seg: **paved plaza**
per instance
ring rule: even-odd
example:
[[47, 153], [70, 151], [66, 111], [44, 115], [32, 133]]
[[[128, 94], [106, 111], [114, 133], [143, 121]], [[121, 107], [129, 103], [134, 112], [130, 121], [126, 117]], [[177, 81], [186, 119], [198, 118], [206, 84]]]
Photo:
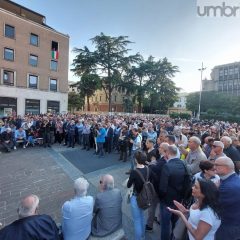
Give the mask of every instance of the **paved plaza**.
[[[126, 189], [123, 184], [127, 177], [125, 173], [129, 168], [129, 162], [125, 163], [118, 161], [119, 154], [114, 153], [106, 155], [105, 158], [99, 158], [93, 154], [93, 150], [89, 151], [83, 150], [78, 146], [74, 148], [67, 148], [63, 146], [55, 145], [50, 148], [37, 147], [24, 149], [19, 149], [10, 153], [0, 153], [0, 221], [4, 226], [17, 219], [17, 208], [19, 200], [24, 196], [31, 193], [38, 195], [40, 198], [40, 213], [45, 213], [51, 215], [57, 223], [61, 223], [61, 207], [66, 200], [68, 200], [74, 196], [73, 187], [73, 180], [81, 176], [85, 177], [89, 181], [90, 185], [88, 193], [90, 195], [95, 196], [98, 190], [99, 179], [101, 175], [108, 173], [114, 176], [116, 187], [122, 190], [123, 199], [123, 226], [127, 239], [133, 239], [133, 225], [130, 208], [125, 199]], [[154, 233], [146, 233], [146, 240], [160, 239], [159, 229], [159, 225], [154, 225]]]

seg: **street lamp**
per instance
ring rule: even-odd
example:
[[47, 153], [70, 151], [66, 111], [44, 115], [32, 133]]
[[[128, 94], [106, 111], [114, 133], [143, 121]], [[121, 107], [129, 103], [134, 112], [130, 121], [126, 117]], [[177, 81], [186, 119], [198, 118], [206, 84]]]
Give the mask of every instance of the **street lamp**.
[[198, 112], [198, 120], [200, 120], [201, 105], [201, 101], [202, 89], [202, 75], [203, 71], [207, 68], [205, 67], [204, 69], [203, 64], [203, 63], [202, 61], [202, 65], [200, 69], [197, 70], [201, 71], [201, 75], [200, 90], [199, 97]]

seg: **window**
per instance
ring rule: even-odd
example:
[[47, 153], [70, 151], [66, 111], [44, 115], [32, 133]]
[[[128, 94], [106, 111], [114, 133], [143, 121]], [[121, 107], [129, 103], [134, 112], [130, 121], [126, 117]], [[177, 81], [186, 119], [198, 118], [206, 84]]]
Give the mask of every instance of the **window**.
[[50, 69], [53, 71], [57, 71], [58, 66], [58, 62], [54, 60], [51, 60]]
[[3, 70], [3, 83], [4, 85], [8, 85], [13, 86], [14, 84], [14, 73], [13, 71]]
[[38, 83], [38, 76], [33, 75], [29, 75], [29, 88], [37, 89]]
[[53, 59], [57, 60], [59, 56], [58, 43], [59, 42], [52, 41], [51, 49], [52, 53], [52, 59]]
[[117, 100], [117, 96], [116, 95], [114, 99], [116, 103]]
[[39, 44], [39, 36], [35, 34], [31, 33], [30, 36], [30, 44], [34, 46], [38, 46]]
[[30, 54], [29, 59], [29, 65], [36, 67], [38, 64], [38, 56]]
[[26, 99], [25, 102], [25, 111], [26, 115], [27, 113], [34, 114], [40, 114], [40, 100], [30, 99]]
[[15, 27], [11, 26], [6, 24], [5, 27], [5, 37], [11, 38], [15, 38]]
[[60, 111], [60, 103], [57, 101], [47, 101], [47, 111], [53, 113], [59, 113]]
[[102, 100], [102, 96], [100, 96], [99, 99], [100, 103]]
[[57, 91], [57, 80], [55, 79], [50, 79], [50, 91]]
[[14, 61], [14, 50], [9, 48], [4, 48], [4, 58], [5, 60]]

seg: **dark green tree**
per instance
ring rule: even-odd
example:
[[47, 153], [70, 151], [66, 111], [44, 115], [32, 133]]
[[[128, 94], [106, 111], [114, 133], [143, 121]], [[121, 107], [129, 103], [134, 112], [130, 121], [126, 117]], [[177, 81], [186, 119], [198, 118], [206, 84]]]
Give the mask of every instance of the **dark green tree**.
[[74, 69], [72, 69], [74, 73], [80, 76], [85, 73], [97, 74], [101, 80], [101, 87], [105, 92], [109, 105], [109, 111], [111, 111], [111, 96], [114, 89], [118, 89], [122, 82], [122, 79], [126, 73], [126, 72], [131, 66], [131, 64], [138, 62], [140, 58], [139, 54], [132, 55], [128, 55], [130, 49], [127, 48], [130, 43], [127, 36], [111, 37], [102, 33], [98, 35], [91, 39], [93, 46], [94, 44], [95, 50], [91, 52], [86, 46], [82, 49], [75, 48], [74, 51], [78, 54], [73, 62]]
[[81, 78], [77, 85], [78, 85], [78, 90], [80, 91], [80, 95], [81, 99], [85, 99], [86, 96], [87, 100], [87, 111], [90, 111], [90, 107], [89, 98], [94, 95], [95, 91], [101, 88], [101, 84], [99, 76], [96, 74], [90, 74], [84, 73]]
[[[240, 107], [239, 105], [240, 97], [217, 92], [202, 92], [201, 103], [201, 114], [205, 113], [211, 116], [216, 116], [214, 117], [218, 118], [225, 115], [235, 115], [239, 114]], [[190, 94], [187, 96], [187, 102], [186, 107], [193, 112], [197, 113], [198, 112], [199, 100], [199, 92], [195, 92]]]
[[74, 110], [78, 110], [82, 107], [84, 106], [84, 102], [83, 100], [78, 93], [73, 92], [69, 92], [68, 95], [68, 108], [70, 112], [74, 112]]

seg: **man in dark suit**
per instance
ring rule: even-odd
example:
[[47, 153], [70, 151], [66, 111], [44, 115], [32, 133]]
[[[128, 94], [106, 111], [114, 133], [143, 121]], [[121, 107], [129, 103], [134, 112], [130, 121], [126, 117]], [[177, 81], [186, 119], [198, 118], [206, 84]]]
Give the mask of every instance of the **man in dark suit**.
[[1, 230], [0, 231], [0, 239], [9, 240], [27, 240], [40, 239], [57, 240], [61, 240], [58, 233], [58, 229], [55, 223], [50, 216], [46, 215], [38, 215], [37, 210], [38, 212], [39, 198], [35, 195], [31, 195], [26, 197], [21, 201], [18, 211], [19, 219], [15, 221]]
[[105, 140], [106, 138], [105, 143], [105, 150], [106, 152], [111, 153], [113, 140], [113, 135], [114, 131], [112, 127], [110, 122], [108, 123], [107, 124], [106, 135]]
[[177, 157], [178, 151], [177, 147], [174, 145], [169, 145], [166, 152], [167, 158], [167, 163], [163, 167], [161, 173], [159, 188], [160, 203], [161, 231], [161, 239], [170, 240], [170, 221], [172, 224], [172, 229], [173, 229], [177, 220], [177, 216], [168, 211], [167, 207], [174, 207], [173, 200], [182, 201], [183, 197], [184, 180], [186, 175], [186, 169], [183, 162]]

